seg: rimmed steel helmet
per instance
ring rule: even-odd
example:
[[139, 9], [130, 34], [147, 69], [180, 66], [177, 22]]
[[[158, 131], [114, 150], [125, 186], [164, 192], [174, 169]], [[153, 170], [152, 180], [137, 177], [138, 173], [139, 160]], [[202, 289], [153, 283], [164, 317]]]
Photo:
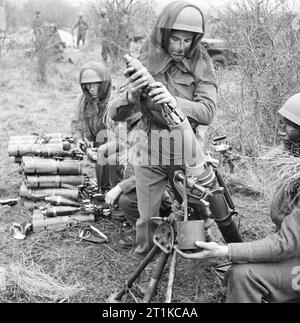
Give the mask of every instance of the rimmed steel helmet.
[[97, 73], [97, 72], [92, 69], [87, 69], [82, 72], [80, 83], [82, 84], [89, 83], [93, 83], [102, 82], [102, 81]]
[[174, 25], [173, 23], [172, 29], [186, 31], [202, 34], [204, 33], [203, 26], [203, 17], [200, 11], [198, 10], [194, 7], [185, 7], [179, 14], [176, 19]]
[[288, 99], [288, 100], [282, 107], [278, 112], [280, 115], [297, 125], [300, 126], [300, 93], [299, 93]]

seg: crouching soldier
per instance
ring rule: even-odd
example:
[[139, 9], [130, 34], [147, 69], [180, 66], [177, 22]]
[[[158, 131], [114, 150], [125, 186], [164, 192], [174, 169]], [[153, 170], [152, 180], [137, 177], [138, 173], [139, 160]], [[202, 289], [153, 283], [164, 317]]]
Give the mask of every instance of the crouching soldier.
[[[104, 144], [108, 128], [105, 118], [107, 111], [107, 104], [110, 98], [112, 85], [111, 78], [106, 68], [101, 64], [97, 62], [90, 62], [83, 66], [80, 72], [79, 79], [83, 94], [81, 95], [75, 116], [71, 124], [71, 128], [72, 134], [76, 140], [77, 148], [80, 152], [85, 152], [87, 143], [92, 141], [94, 148], [98, 148]], [[102, 165], [96, 164], [95, 168], [98, 187], [104, 190], [110, 189], [119, 183], [122, 177], [122, 169], [117, 165]]]
[[[233, 264], [226, 275], [227, 292], [226, 303], [260, 303], [264, 301], [277, 303], [286, 302], [300, 297], [300, 212], [299, 195], [300, 185], [299, 176], [294, 172], [286, 177], [276, 189], [270, 211], [271, 218], [278, 228], [278, 232], [264, 239], [246, 243], [236, 243], [225, 245], [219, 245], [215, 243], [195, 242], [202, 251], [194, 254], [186, 254], [176, 249], [185, 258], [205, 260], [218, 258], [229, 259]], [[282, 123], [283, 129], [285, 150], [290, 153], [290, 158], [299, 157], [300, 145], [300, 93], [289, 99], [285, 105], [278, 112], [283, 118]]]

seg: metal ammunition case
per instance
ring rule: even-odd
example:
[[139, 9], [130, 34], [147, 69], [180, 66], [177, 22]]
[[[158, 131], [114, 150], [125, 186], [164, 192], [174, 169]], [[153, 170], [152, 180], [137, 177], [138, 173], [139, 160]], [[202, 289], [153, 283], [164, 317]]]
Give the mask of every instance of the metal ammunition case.
[[47, 159], [34, 157], [23, 157], [23, 161], [21, 166], [21, 170], [24, 174], [29, 175], [35, 175], [33, 174], [42, 175], [82, 175], [82, 165], [79, 161], [73, 160], [67, 160], [59, 161], [51, 159]]
[[75, 176], [61, 176], [58, 175], [54, 176], [26, 176], [25, 179], [25, 183], [28, 188], [59, 188], [63, 187], [64, 184], [75, 186], [81, 185], [85, 185], [87, 182], [87, 177], [83, 175]]
[[79, 199], [79, 190], [77, 189], [61, 189], [63, 188], [57, 189], [33, 189], [27, 188], [25, 184], [23, 183], [20, 189], [20, 196], [26, 198], [33, 200], [39, 200], [43, 199], [48, 196], [54, 196], [52, 195], [61, 196], [72, 199], [77, 200]]
[[[26, 135], [22, 136], [12, 136], [10, 137], [10, 141], [14, 142], [19, 141], [32, 140], [36, 141], [39, 137], [38, 135]], [[52, 139], [58, 139], [62, 140], [63, 138], [62, 134], [60, 133], [55, 133], [53, 134], [47, 134], [43, 135], [46, 137], [50, 137]]]
[[[37, 138], [28, 138], [14, 139], [14, 140], [10, 138], [10, 140], [8, 146], [12, 146], [27, 145], [32, 145], [37, 144]], [[51, 138], [44, 144], [60, 144], [64, 141], [63, 140], [62, 138]]]
[[60, 143], [56, 144], [52, 144], [40, 145], [36, 144], [30, 145], [21, 145], [23, 144], [10, 146], [8, 148], [8, 155], [11, 157], [20, 157], [24, 156], [29, 155], [37, 156], [41, 154], [47, 154], [48, 156], [52, 156], [60, 153], [64, 151], [64, 147], [63, 143]]

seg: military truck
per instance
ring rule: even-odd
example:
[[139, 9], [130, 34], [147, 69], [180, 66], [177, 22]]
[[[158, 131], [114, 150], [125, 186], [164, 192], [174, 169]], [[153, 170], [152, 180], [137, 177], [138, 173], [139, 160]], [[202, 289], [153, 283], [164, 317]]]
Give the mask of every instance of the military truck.
[[229, 47], [226, 41], [227, 40], [215, 38], [203, 38], [202, 41], [202, 45], [205, 47], [213, 62], [216, 70], [228, 67], [228, 66], [237, 64], [237, 55], [233, 48], [229, 48]]

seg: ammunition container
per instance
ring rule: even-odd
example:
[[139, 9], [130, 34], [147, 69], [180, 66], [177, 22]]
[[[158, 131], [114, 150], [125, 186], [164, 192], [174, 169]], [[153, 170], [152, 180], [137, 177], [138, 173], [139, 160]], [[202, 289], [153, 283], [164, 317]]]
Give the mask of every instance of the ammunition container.
[[[26, 135], [22, 136], [12, 136], [10, 137], [10, 141], [14, 142], [19, 141], [32, 140], [36, 141], [39, 137], [39, 135]], [[54, 139], [58, 139], [63, 140], [63, 137], [61, 133], [55, 133], [53, 134], [49, 134], [41, 135], [49, 138]]]
[[[29, 145], [31, 145], [38, 144], [37, 139], [38, 138], [26, 138], [22, 139], [22, 138], [20, 139], [13, 139], [15, 140], [10, 139], [8, 146]], [[44, 144], [60, 144], [64, 141], [63, 140], [62, 138], [51, 138]]]
[[51, 159], [47, 159], [34, 157], [23, 157], [23, 161], [21, 167], [24, 174], [29, 175], [39, 174], [40, 175], [82, 175], [82, 165], [79, 161], [73, 160], [67, 160], [59, 161]]
[[41, 154], [45, 154], [49, 156], [52, 156], [60, 153], [64, 151], [64, 147], [63, 143], [59, 143], [61, 144], [51, 144], [41, 145], [37, 144], [29, 145], [17, 145], [9, 146], [8, 149], [8, 155], [11, 157], [20, 157], [28, 155], [32, 155], [37, 156]]
[[54, 176], [26, 176], [25, 179], [25, 183], [28, 188], [59, 188], [63, 187], [64, 184], [75, 186], [81, 185], [85, 185], [87, 182], [87, 177], [82, 175], [78, 176], [61, 176], [58, 175]]
[[20, 189], [20, 196], [26, 198], [33, 200], [39, 200], [43, 199], [48, 196], [54, 196], [52, 195], [61, 196], [72, 199], [77, 200], [79, 199], [79, 190], [77, 189], [33, 189], [27, 188], [25, 184], [23, 183]]

